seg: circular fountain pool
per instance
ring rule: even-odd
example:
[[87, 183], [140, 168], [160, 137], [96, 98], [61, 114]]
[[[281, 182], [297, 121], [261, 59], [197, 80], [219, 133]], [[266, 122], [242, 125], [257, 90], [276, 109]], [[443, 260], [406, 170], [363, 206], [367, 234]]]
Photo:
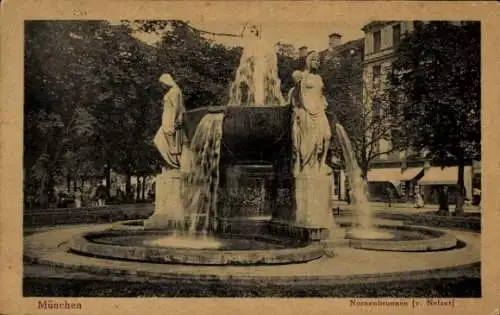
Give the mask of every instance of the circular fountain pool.
[[346, 236], [349, 240], [349, 246], [354, 248], [363, 249], [376, 250], [395, 251], [412, 252], [435, 251], [455, 248], [457, 245], [457, 239], [452, 234], [442, 231], [434, 229], [421, 227], [400, 225], [380, 225], [376, 228], [367, 230], [363, 230], [355, 228], [351, 228], [347, 231]]
[[100, 232], [93, 232], [75, 236], [70, 242], [70, 250], [76, 253], [104, 258], [139, 261], [157, 263], [208, 265], [246, 265], [269, 264], [283, 264], [307, 262], [322, 257], [324, 253], [324, 246], [319, 243], [308, 243], [289, 238], [266, 235], [218, 235], [214, 237], [209, 237], [201, 235], [193, 236], [185, 236], [164, 232], [137, 230], [107, 230]]

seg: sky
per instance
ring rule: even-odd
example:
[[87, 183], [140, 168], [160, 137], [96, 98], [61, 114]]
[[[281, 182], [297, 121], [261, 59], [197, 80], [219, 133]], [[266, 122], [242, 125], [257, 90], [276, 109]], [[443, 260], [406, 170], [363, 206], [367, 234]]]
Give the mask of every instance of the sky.
[[[370, 21], [357, 20], [355, 19], [347, 21], [299, 21], [295, 22], [283, 21], [274, 21], [256, 22], [255, 24], [261, 26], [263, 35], [269, 42], [274, 43], [279, 42], [292, 44], [297, 48], [301, 46], [306, 46], [311, 50], [325, 50], [328, 46], [328, 35], [335, 32], [341, 34], [343, 43], [352, 40], [362, 38], [364, 34], [361, 27]], [[215, 20], [203, 21], [189, 20], [189, 24], [194, 27], [203, 30], [216, 33], [220, 33], [241, 34], [241, 33], [246, 22], [240, 21], [225, 21]], [[220, 43], [232, 46], [239, 44], [239, 38], [223, 36], [210, 36], [208, 37]], [[135, 37], [149, 43], [153, 43], [159, 39], [158, 35], [142, 33], [135, 33]], [[247, 22], [252, 23], [252, 21]]]
[[[306, 46], [310, 49], [321, 50], [328, 48], [328, 35], [335, 32], [341, 34], [343, 42], [361, 38], [365, 35], [361, 29], [362, 25], [358, 24], [352, 24], [342, 23], [331, 21], [318, 23], [302, 22], [294, 23], [292, 27], [290, 22], [278, 22], [256, 23], [262, 26], [262, 32], [268, 41], [275, 43], [279, 41], [285, 43], [293, 44], [297, 48], [301, 46]], [[243, 23], [237, 23], [203, 22], [194, 22], [190, 24], [195, 27], [213, 32], [223, 32], [227, 33], [232, 29], [231, 33], [240, 33], [243, 27]], [[233, 43], [235, 39], [227, 37], [221, 37], [217, 39], [224, 42]]]

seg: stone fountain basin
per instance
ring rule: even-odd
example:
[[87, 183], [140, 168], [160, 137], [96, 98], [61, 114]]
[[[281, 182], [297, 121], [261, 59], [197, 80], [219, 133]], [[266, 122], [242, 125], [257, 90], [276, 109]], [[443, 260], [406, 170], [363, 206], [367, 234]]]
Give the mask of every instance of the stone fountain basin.
[[287, 105], [285, 106], [221, 106], [205, 107], [187, 111], [183, 117], [183, 124], [189, 141], [193, 138], [196, 128], [203, 117], [210, 113], [224, 113], [222, 142], [223, 140], [222, 153], [222, 160], [229, 158], [233, 160], [266, 160], [271, 161], [275, 159], [268, 155], [272, 152], [277, 152], [282, 149], [287, 151], [291, 146], [291, 126], [290, 122], [291, 116], [291, 107]]
[[385, 233], [391, 233], [392, 237], [387, 239], [383, 238], [367, 238], [357, 237], [353, 229], [348, 229], [346, 236], [349, 240], [349, 246], [358, 249], [363, 249], [385, 251], [418, 252], [422, 252], [444, 250], [456, 248], [458, 244], [456, 237], [452, 234], [447, 232], [430, 228], [413, 226], [399, 225], [378, 225], [376, 230], [382, 232], [381, 235]]
[[285, 238], [268, 235], [217, 235], [216, 240], [222, 245], [218, 248], [177, 248], [173, 246], [168, 247], [149, 245], [144, 245], [156, 238], [163, 238], [171, 236], [169, 231], [114, 230], [110, 229], [102, 232], [95, 232], [78, 235], [72, 238], [69, 245], [71, 252], [102, 258], [138, 261], [153, 263], [199, 265], [247, 265], [299, 263], [311, 261], [324, 256], [324, 246], [319, 243], [310, 243], [298, 241], [291, 238]]

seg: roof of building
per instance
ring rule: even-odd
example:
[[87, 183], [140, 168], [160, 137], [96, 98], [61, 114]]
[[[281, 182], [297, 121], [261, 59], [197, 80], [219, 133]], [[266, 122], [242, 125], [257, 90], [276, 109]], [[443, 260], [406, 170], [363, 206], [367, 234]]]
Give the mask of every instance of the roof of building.
[[[364, 46], [364, 38], [360, 38], [360, 39], [353, 40], [335, 47], [335, 52], [339, 53], [339, 54], [343, 53], [352, 49], [360, 49], [362, 53], [362, 50]], [[320, 52], [321, 54], [325, 54], [329, 52], [329, 49], [326, 49]]]
[[362, 30], [365, 32], [367, 32], [376, 27], [381, 26], [387, 25], [393, 23], [397, 21], [373, 21], [363, 26], [361, 29]]

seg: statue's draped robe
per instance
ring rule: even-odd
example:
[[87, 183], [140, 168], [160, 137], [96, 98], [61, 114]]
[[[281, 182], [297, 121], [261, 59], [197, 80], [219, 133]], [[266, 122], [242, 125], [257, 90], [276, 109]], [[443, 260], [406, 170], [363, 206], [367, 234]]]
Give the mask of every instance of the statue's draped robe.
[[183, 133], [175, 128], [176, 121], [180, 120], [185, 110], [181, 91], [177, 86], [173, 86], [166, 94], [163, 101], [164, 105], [162, 119], [162, 124], [156, 135], [154, 140], [155, 144], [165, 161], [169, 169], [180, 169], [180, 157], [182, 153], [183, 139]]
[[331, 137], [331, 131], [325, 110], [326, 105], [323, 93], [323, 84], [321, 76], [305, 73], [296, 85], [290, 95], [291, 103], [293, 109], [292, 122], [292, 137], [294, 156], [294, 165], [296, 210], [295, 223], [301, 226], [312, 226], [328, 228], [331, 234], [336, 228], [331, 209], [331, 192], [332, 178], [329, 174], [331, 170], [326, 164], [326, 155], [329, 148]]
[[297, 174], [301, 172], [306, 168], [310, 168], [314, 167], [325, 170], [325, 172], [330, 171], [326, 163], [326, 154], [330, 144], [331, 132], [328, 120], [325, 111], [325, 100], [322, 93], [323, 87], [323, 83], [321, 77], [317, 75], [306, 74], [296, 85], [291, 95], [293, 111], [293, 120], [292, 133], [295, 156], [295, 165], [294, 173]]
[[162, 168], [162, 173], [156, 176], [156, 190], [155, 211], [154, 216], [149, 219], [149, 226], [156, 228], [165, 228], [174, 224], [181, 225], [185, 215], [182, 203], [183, 172], [188, 164], [185, 160], [188, 155], [187, 144], [183, 131], [176, 128], [176, 122], [181, 120], [185, 109], [183, 102], [182, 92], [177, 86], [173, 86], [166, 94], [163, 101], [164, 105], [162, 119], [162, 124], [154, 138], [154, 142], [164, 160], [166, 166]]

